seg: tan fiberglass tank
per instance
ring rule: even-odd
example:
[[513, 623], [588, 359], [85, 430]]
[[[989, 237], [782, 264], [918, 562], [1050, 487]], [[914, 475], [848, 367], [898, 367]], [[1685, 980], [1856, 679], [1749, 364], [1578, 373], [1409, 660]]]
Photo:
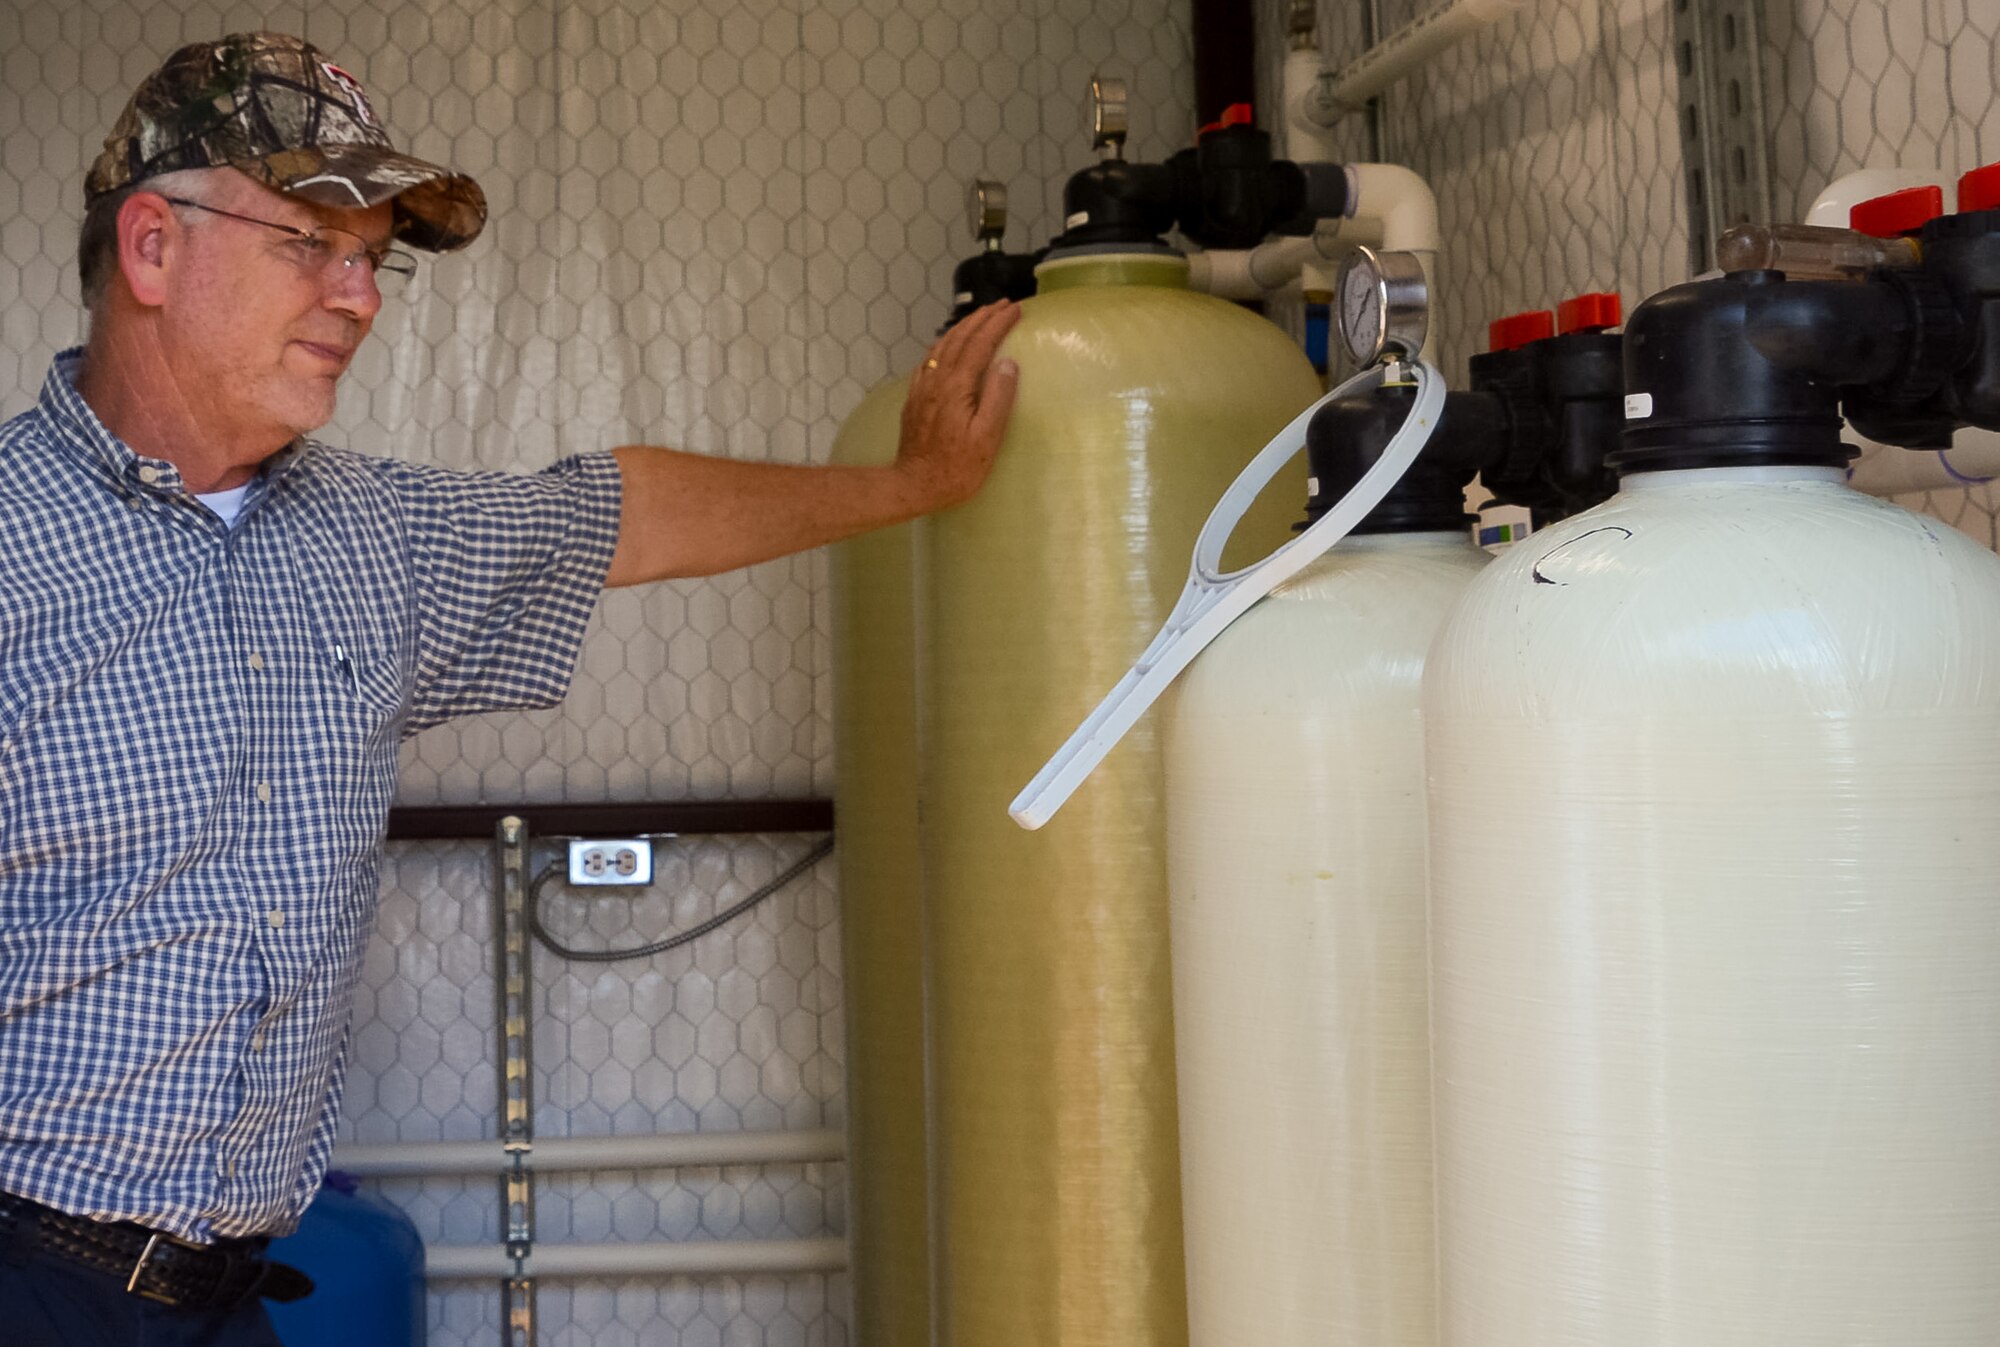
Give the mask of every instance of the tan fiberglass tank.
[[[855, 1340], [881, 1347], [922, 1347], [929, 1342], [929, 1282], [920, 865], [917, 830], [915, 551], [923, 520], [851, 538], [833, 550], [831, 570], [836, 780], [847, 1059], [848, 1213]], [[886, 379], [870, 390], [842, 426], [831, 456], [835, 464], [878, 467], [895, 459], [909, 378]]]
[[[1008, 818], [1007, 804], [1144, 648], [1179, 595], [1194, 540], [1207, 513], [1252, 455], [1320, 392], [1310, 364], [1275, 326], [1239, 307], [1185, 289], [1186, 261], [1171, 254], [1136, 252], [1052, 259], [1002, 351], [1021, 363], [1020, 398], [993, 478], [976, 501], [932, 520], [924, 715], [924, 836], [933, 1045], [935, 1270], [940, 1347], [1174, 1347], [1186, 1340], [1161, 783], [1153, 725], [1142, 722], [1046, 830], [1025, 833]], [[1286, 537], [1303, 472], [1247, 519], [1236, 555], [1264, 554]]]

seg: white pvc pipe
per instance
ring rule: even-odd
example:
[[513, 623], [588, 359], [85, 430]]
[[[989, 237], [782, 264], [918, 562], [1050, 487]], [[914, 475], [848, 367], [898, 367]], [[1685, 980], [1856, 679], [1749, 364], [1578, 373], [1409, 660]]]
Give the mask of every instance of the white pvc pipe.
[[[561, 1138], [536, 1141], [526, 1160], [531, 1168], [545, 1172], [808, 1163], [844, 1159], [845, 1135], [836, 1129], [804, 1131], [731, 1132]], [[335, 1155], [331, 1167], [371, 1178], [494, 1173], [512, 1162], [496, 1140], [458, 1142], [404, 1143], [346, 1146]]]
[[1436, 198], [1426, 181], [1411, 169], [1395, 164], [1357, 163], [1346, 165], [1354, 206], [1350, 213], [1380, 221], [1383, 248], [1433, 254], [1439, 246], [1439, 222]]
[[1321, 57], [1317, 47], [1309, 45], [1288, 50], [1281, 71], [1279, 142], [1283, 157], [1295, 162], [1335, 162], [1340, 157], [1330, 130], [1341, 112], [1316, 96], [1322, 72]]
[[[536, 1244], [527, 1263], [527, 1274], [537, 1278], [679, 1276], [771, 1274], [840, 1271], [849, 1264], [845, 1240], [828, 1238], [800, 1240], [597, 1243], [591, 1244]], [[431, 1280], [476, 1279], [497, 1280], [513, 1276], [516, 1268], [502, 1245], [430, 1246], [425, 1249], [425, 1276]]]
[[[1349, 219], [1322, 221], [1311, 237], [1273, 239], [1251, 250], [1211, 250], [1190, 255], [1189, 287], [1233, 300], [1255, 299], [1282, 289], [1298, 279], [1304, 266], [1334, 261], [1359, 244], [1415, 253], [1422, 261], [1433, 288], [1433, 332], [1436, 328], [1435, 260], [1440, 231], [1435, 195], [1422, 177], [1408, 168], [1389, 164], [1357, 163], [1345, 165], [1349, 186]], [[1433, 358], [1434, 343], [1427, 340], [1424, 358]]]
[[[1341, 111], [1358, 110], [1379, 93], [1410, 74], [1442, 50], [1486, 26], [1519, 11], [1522, 0], [1451, 0], [1408, 24], [1332, 75], [1329, 100]], [[1311, 116], [1314, 109], [1308, 103], [1305, 115]]]
[[1334, 262], [1357, 245], [1380, 237], [1380, 229], [1372, 222], [1323, 220], [1312, 236], [1273, 238], [1249, 250], [1210, 250], [1189, 254], [1189, 288], [1230, 300], [1253, 300], [1277, 292], [1298, 281], [1304, 268], [1315, 263]]

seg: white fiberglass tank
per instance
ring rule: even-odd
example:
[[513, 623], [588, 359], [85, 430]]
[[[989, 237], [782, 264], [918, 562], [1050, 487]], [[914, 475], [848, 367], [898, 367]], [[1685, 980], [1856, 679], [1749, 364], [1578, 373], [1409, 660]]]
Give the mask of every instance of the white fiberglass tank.
[[[1173, 975], [1191, 1347], [1322, 1347], [1323, 1343], [1423, 1347], [1435, 1341], [1429, 1033], [1425, 933], [1425, 815], [1419, 690], [1426, 651], [1449, 606], [1489, 559], [1468, 538], [1461, 493], [1473, 472], [1425, 472], [1428, 462], [1447, 456], [1448, 420], [1395, 492], [1350, 536], [1239, 619], [1193, 662], [1169, 697], [1164, 731]], [[1315, 506], [1341, 497], [1373, 457], [1340, 474], [1326, 464], [1322, 441], [1343, 424], [1335, 402], [1312, 425]]]
[[[1741, 374], [1761, 359], [1746, 343], [1648, 328], [1640, 311], [1627, 328], [1627, 389], [1635, 389], [1620, 495], [1519, 545], [1475, 581], [1439, 636], [1426, 669], [1441, 1342], [1446, 1347], [1985, 1347], [2000, 1341], [2000, 625], [2000, 559], [1940, 523], [1860, 495], [1842, 484], [1837, 420], [1827, 389]], [[1655, 394], [1638, 374], [1683, 367], [1679, 394]], [[1667, 294], [1709, 304], [1693, 285]]]

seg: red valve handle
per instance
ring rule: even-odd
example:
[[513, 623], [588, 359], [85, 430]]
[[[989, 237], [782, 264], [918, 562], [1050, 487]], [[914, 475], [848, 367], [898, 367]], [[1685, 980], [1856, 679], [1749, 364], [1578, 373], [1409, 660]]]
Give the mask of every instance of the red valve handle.
[[1229, 105], [1224, 109], [1219, 119], [1200, 128], [1197, 134], [1197, 139], [1209, 132], [1233, 127], [1254, 125], [1254, 108], [1251, 103], [1241, 102]]
[[2000, 162], [1974, 169], [1960, 177], [1957, 186], [1957, 205], [1960, 212], [1982, 211], [2000, 208]]
[[1556, 312], [1557, 330], [1564, 335], [1585, 332], [1600, 332], [1619, 325], [1622, 321], [1622, 304], [1619, 294], [1612, 292], [1590, 292], [1573, 297], [1561, 303]]
[[1555, 314], [1547, 309], [1513, 314], [1489, 323], [1489, 351], [1497, 352], [1516, 349], [1529, 343], [1554, 336], [1556, 332]]
[[1850, 211], [1850, 225], [1855, 231], [1879, 238], [1892, 238], [1915, 232], [1924, 224], [1944, 213], [1942, 187], [1933, 185], [1907, 189], [1857, 203]]

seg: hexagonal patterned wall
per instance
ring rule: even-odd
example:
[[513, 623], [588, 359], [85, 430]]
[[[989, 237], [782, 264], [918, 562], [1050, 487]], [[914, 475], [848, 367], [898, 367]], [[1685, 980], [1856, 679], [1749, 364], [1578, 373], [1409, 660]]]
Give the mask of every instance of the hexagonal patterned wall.
[[[26, 406], [51, 354], [82, 334], [70, 266], [83, 167], [133, 83], [180, 41], [258, 25], [302, 31], [360, 74], [405, 145], [479, 175], [495, 207], [490, 234], [468, 253], [427, 265], [355, 366], [330, 436], [369, 450], [452, 464], [532, 468], [570, 450], [646, 439], [745, 457], [816, 460], [868, 385], [914, 361], [943, 315], [967, 179], [992, 175], [1013, 189], [1012, 247], [1047, 240], [1065, 174], [1085, 162], [1083, 82], [1098, 67], [1132, 81], [1136, 157], [1160, 158], [1193, 129], [1186, 0], [826, 0], [499, 0], [272, 0], [0, 0], [0, 415]], [[1685, 250], [1667, 0], [1528, 0], [1522, 15], [1453, 52], [1383, 100], [1380, 152], [1429, 176], [1444, 211], [1444, 363], [1458, 374], [1493, 316], [1590, 288], [1618, 288], [1629, 303], [1683, 276]], [[558, 712], [471, 720], [422, 735], [405, 756], [404, 802], [796, 796], [830, 789], [822, 562], [810, 556], [720, 578], [608, 595], [595, 621], [573, 696]], [[824, 869], [723, 932], [644, 964], [569, 965], [537, 950], [537, 1127], [545, 1135], [841, 1124], [837, 900]], [[1794, 216], [1832, 175], [1866, 163], [1966, 168], [2000, 155], [2000, 14], [1982, 0], [1791, 0], [1767, 5], [1766, 86], [1777, 212]], [[346, 1130], [357, 1141], [476, 1139], [494, 1131], [489, 860], [480, 846], [396, 844], [358, 1002]], [[556, 1177], [543, 1187], [540, 1227], [548, 1239], [819, 1237], [842, 1228], [838, 1165]], [[801, 1276], [550, 1283], [541, 1298], [545, 1344], [845, 1343], [844, 1278]], [[675, 843], [650, 896], [607, 903], [552, 900], [548, 921], [579, 944], [623, 944], [701, 919], [786, 864], [806, 839], [777, 837]], [[482, 1178], [385, 1184], [433, 1240], [464, 1244], [498, 1236], [493, 1184]], [[1320, 41], [1335, 62], [1399, 25], [1430, 0], [1321, 0]], [[496, 1297], [465, 1283], [432, 1296], [433, 1342], [448, 1347], [498, 1339]], [[1914, 501], [1991, 544], [1996, 504], [1984, 488]], [[1287, 0], [1256, 0], [1262, 68], [1274, 90]], [[1341, 133], [1352, 156], [1372, 153], [1360, 118]]]

